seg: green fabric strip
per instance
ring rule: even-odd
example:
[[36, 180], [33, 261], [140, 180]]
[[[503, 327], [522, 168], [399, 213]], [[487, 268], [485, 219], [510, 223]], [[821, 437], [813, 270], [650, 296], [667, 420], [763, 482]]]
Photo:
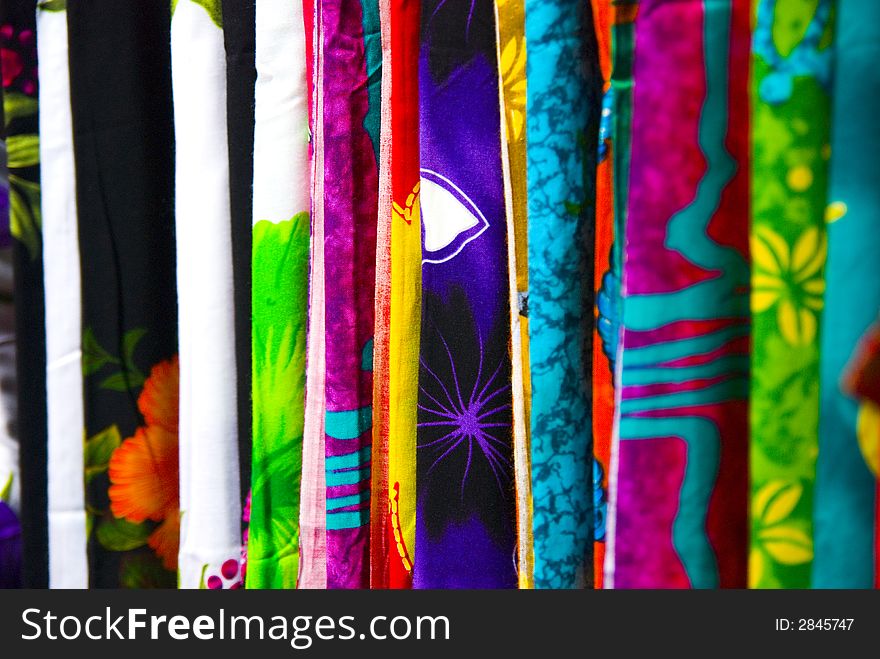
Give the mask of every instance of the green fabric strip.
[[291, 219], [278, 223], [261, 221], [254, 225], [253, 236], [252, 292], [253, 400], [253, 446], [251, 512], [248, 540], [247, 588], [295, 588], [298, 569], [298, 529], [304, 408], [305, 356], [309, 238], [309, 215], [301, 212]]
[[813, 546], [812, 509], [818, 447], [819, 375], [819, 331], [823, 302], [825, 260], [827, 249], [825, 215], [830, 113], [831, 43], [833, 32], [833, 1], [798, 2], [755, 0], [756, 20], [753, 39], [752, 120], [753, 175], [751, 246], [752, 268], [752, 373], [750, 415], [751, 531], [749, 586], [760, 588], [809, 588]]

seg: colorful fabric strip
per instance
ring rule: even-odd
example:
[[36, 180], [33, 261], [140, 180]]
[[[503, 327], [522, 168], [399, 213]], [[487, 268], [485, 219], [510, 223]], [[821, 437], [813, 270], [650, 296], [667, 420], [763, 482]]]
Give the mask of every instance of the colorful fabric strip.
[[324, 134], [323, 85], [317, 83], [323, 79], [323, 27], [320, 15], [321, 4], [317, 1], [309, 14], [309, 6], [304, 3], [305, 23], [314, 27], [311, 42], [311, 68], [307, 71], [310, 81], [310, 120], [312, 139], [310, 154], [312, 167], [309, 308], [307, 331], [307, 360], [300, 509], [300, 554], [298, 588], [327, 588], [325, 436], [324, 430], [325, 408], [325, 305], [324, 247]]
[[422, 296], [417, 447], [417, 507], [414, 588], [516, 588], [516, 501], [514, 493], [510, 335], [507, 227], [501, 152], [499, 85], [494, 8], [492, 0], [477, 0], [466, 4], [429, 0], [422, 5], [419, 73], [421, 174], [420, 195], [423, 235]]
[[813, 507], [818, 448], [820, 387], [819, 346], [827, 245], [825, 221], [833, 29], [833, 1], [823, 0], [810, 4], [756, 0], [752, 58], [751, 104], [753, 113], [752, 144], [752, 333], [750, 407], [751, 540], [749, 586], [760, 588], [809, 588], [813, 553]]
[[[177, 307], [175, 303], [174, 196], [174, 139], [168, 6], [141, 7], [123, 3], [70, 3], [67, 14], [71, 105], [77, 195], [76, 199], [82, 305], [82, 356], [85, 421], [84, 476], [89, 529], [89, 586], [102, 588], [172, 588], [176, 583], [179, 529]], [[97, 76], [114, 84], [94, 85]]]
[[[381, 50], [377, 0], [366, 0], [362, 3], [345, 3], [338, 0], [322, 0], [318, 2], [323, 41], [323, 76], [317, 80], [323, 87], [323, 180], [324, 264], [327, 281], [333, 283], [325, 289], [326, 376], [325, 385], [325, 453], [327, 458], [358, 452], [372, 442], [372, 366], [378, 175], [378, 144], [381, 73]], [[370, 480], [346, 487], [327, 486], [327, 588], [366, 588], [369, 583], [369, 498], [339, 510], [333, 500], [370, 489]]]
[[[594, 521], [603, 516], [603, 528], [596, 531], [605, 541], [605, 546], [596, 553], [596, 560], [602, 555], [602, 586], [605, 587], [606, 574], [614, 572], [613, 560], [616, 514], [614, 497], [619, 460], [619, 420], [618, 413], [621, 396], [619, 355], [623, 309], [622, 287], [627, 205], [631, 155], [633, 64], [635, 33], [634, 25], [639, 6], [637, 0], [620, 0], [613, 4], [611, 85], [603, 102], [603, 121], [605, 108], [610, 108], [610, 120], [605, 124], [612, 141], [611, 164], [613, 175], [612, 185], [613, 239], [607, 272], [602, 275], [601, 287], [596, 300], [598, 314], [597, 331], [602, 336], [602, 348], [612, 375], [613, 394], [611, 428], [608, 439], [602, 434], [594, 435], [594, 443], [597, 459], [597, 473], [604, 466], [607, 470], [604, 478], [608, 489], [595, 502]], [[597, 213], [600, 209], [598, 196], [603, 193], [601, 181], [597, 181]], [[602, 415], [594, 409], [594, 421], [602, 421]], [[600, 150], [602, 146], [602, 125], [600, 121]], [[603, 453], [607, 451], [606, 462], [602, 461]], [[602, 229], [597, 226], [597, 240]], [[594, 494], [602, 490], [597, 487]]]
[[256, 64], [253, 205], [254, 221], [252, 267], [253, 451], [252, 495], [248, 544], [247, 588], [295, 588], [298, 572], [298, 532], [303, 431], [309, 227], [308, 123], [304, 27], [301, 6], [278, 0], [261, 3], [256, 7]]
[[388, 498], [388, 480], [390, 407], [389, 402], [390, 376], [390, 356], [389, 352], [391, 299], [391, 216], [392, 200], [391, 193], [392, 103], [391, 8], [390, 0], [378, 0], [382, 50], [382, 67], [380, 128], [377, 214], [373, 360], [372, 442], [370, 468], [371, 490], [370, 521], [370, 588], [388, 588], [390, 556], [388, 552], [391, 514]]
[[592, 583], [592, 438], [590, 432], [590, 314], [592, 238], [591, 227], [594, 212], [595, 138], [599, 117], [599, 78], [596, 41], [591, 15], [584, 3], [567, 0], [525, 0], [528, 92], [527, 116], [528, 150], [529, 347], [531, 378], [531, 472], [532, 476], [535, 588], [576, 588]]
[[[377, 383], [375, 400], [383, 406], [387, 436], [374, 443], [379, 433], [375, 431], [372, 462], [373, 476], [373, 536], [379, 543], [372, 549], [375, 572], [372, 584], [376, 587], [411, 588], [416, 524], [416, 439], [419, 327], [421, 295], [421, 233], [419, 184], [418, 44], [420, 5], [412, 0], [386, 0], [380, 3], [383, 41], [383, 130], [381, 142], [380, 193], [380, 237], [377, 247], [376, 354], [387, 375], [387, 390]], [[385, 318], [387, 349], [384, 359], [379, 349], [380, 321]], [[382, 445], [387, 451], [383, 470]]]
[[595, 325], [592, 340], [592, 421], [593, 443], [592, 486], [593, 494], [594, 588], [602, 589], [605, 552], [605, 524], [608, 485], [607, 476], [610, 460], [614, 405], [613, 371], [614, 355], [611, 322], [607, 315], [613, 298], [608, 289], [611, 279], [611, 253], [614, 236], [613, 191], [613, 147], [611, 126], [612, 110], [611, 69], [612, 7], [608, 0], [593, 0], [592, 5], [599, 55], [599, 60], [604, 92], [599, 128], [596, 188], [594, 269], [593, 273]]
[[746, 400], [748, 380], [748, 325], [747, 194], [746, 106], [733, 100], [745, 97], [748, 62], [748, 6], [742, 0], [695, 2], [645, 0], [640, 4], [634, 65], [632, 160], [626, 226], [618, 469], [615, 496], [614, 548], [605, 587], [742, 587], [746, 582]]

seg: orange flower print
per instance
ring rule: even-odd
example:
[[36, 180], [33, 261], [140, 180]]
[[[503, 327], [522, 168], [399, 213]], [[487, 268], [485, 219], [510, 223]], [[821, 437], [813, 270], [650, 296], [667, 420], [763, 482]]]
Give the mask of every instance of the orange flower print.
[[134, 523], [140, 523], [146, 520], [161, 521], [178, 508], [178, 437], [159, 425], [139, 427], [134, 436], [125, 440], [114, 452], [109, 463], [109, 476], [111, 483], [109, 490], [111, 511], [115, 517], [122, 518]]
[[113, 453], [108, 465], [110, 509], [113, 515], [133, 523], [142, 523], [148, 520], [159, 523], [146, 541], [168, 570], [176, 570], [180, 528], [179, 489], [178, 415], [179, 411], [179, 359], [175, 357], [154, 366], [136, 403], [147, 424], [138, 428], [133, 436], [125, 439]]
[[178, 431], [179, 391], [179, 361], [177, 355], [173, 359], [161, 362], [153, 367], [149, 377], [145, 382], [137, 404], [148, 425], [158, 425], [176, 435]]
[[176, 571], [178, 566], [178, 558], [180, 523], [180, 514], [176, 508], [153, 532], [148, 539], [148, 544], [162, 561], [163, 566], [168, 570]]

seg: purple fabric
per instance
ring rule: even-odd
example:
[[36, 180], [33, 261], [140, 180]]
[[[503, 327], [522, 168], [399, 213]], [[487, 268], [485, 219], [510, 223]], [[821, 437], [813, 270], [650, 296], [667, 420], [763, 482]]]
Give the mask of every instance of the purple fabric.
[[413, 584], [415, 588], [513, 588], [517, 586], [509, 344], [510, 330], [505, 209], [502, 168], [496, 36], [492, 0], [463, 3], [428, 0], [422, 7], [422, 37], [419, 70], [422, 229], [449, 238], [452, 216], [473, 217], [472, 227], [464, 223], [448, 244], [423, 251], [423, 300], [420, 357], [417, 447], [417, 518]]
[[0, 501], [0, 588], [21, 588], [21, 527], [18, 519], [15, 514], [6, 503]]
[[[324, 179], [326, 334], [326, 380], [325, 389], [327, 418], [326, 457], [349, 455], [371, 445], [371, 429], [369, 425], [354, 439], [332, 437], [334, 413], [363, 411], [368, 416], [372, 398], [372, 373], [365, 355], [370, 354], [373, 331], [373, 314], [378, 177], [375, 152], [364, 123], [369, 107], [361, 3], [335, 0], [321, 3], [324, 37]], [[365, 588], [369, 586], [369, 473], [354, 487], [328, 486], [327, 588]], [[333, 507], [333, 499], [363, 492], [366, 498], [357, 505]], [[354, 525], [338, 529], [342, 512], [362, 511]]]

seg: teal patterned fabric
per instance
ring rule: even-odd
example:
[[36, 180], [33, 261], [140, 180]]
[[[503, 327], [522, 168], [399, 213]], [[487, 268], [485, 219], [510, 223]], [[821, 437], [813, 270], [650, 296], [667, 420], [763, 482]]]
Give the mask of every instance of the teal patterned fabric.
[[528, 188], [529, 334], [532, 390], [531, 441], [535, 588], [571, 588], [587, 586], [592, 581], [592, 447], [589, 382], [591, 345], [592, 237], [596, 142], [600, 111], [601, 77], [592, 16], [585, 3], [568, 0], [526, 0]]

